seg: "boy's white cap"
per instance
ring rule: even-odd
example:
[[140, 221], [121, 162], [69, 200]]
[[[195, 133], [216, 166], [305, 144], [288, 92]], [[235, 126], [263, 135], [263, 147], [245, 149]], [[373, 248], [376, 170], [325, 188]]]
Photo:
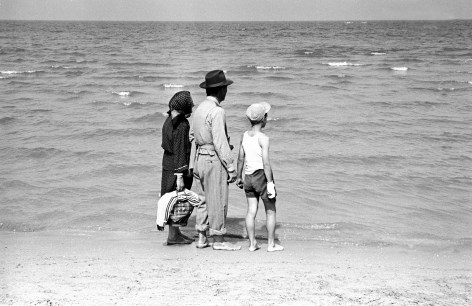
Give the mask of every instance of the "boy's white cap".
[[251, 105], [247, 108], [246, 115], [249, 119], [250, 120], [256, 122], [260, 121], [264, 118], [265, 114], [267, 114], [271, 108], [270, 104], [266, 102], [261, 102], [259, 103], [255, 103]]

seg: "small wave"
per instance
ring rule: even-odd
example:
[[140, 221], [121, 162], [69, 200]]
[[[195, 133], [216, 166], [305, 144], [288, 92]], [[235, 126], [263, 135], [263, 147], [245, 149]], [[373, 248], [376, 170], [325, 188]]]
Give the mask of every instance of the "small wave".
[[446, 92], [461, 91], [465, 91], [469, 90], [468, 88], [464, 88], [448, 87], [439, 87], [435, 89], [440, 92]]
[[130, 96], [131, 92], [129, 91], [122, 91], [118, 92], [111, 92], [114, 94], [119, 96], [124, 97]]
[[82, 174], [89, 175], [93, 177], [104, 175], [129, 175], [132, 173], [140, 173], [138, 174], [147, 173], [154, 173], [155, 169], [151, 166], [147, 164], [111, 164], [102, 167], [98, 169], [93, 169]]
[[295, 51], [296, 54], [303, 57], [313, 57], [320, 56], [324, 55], [326, 51], [323, 49], [300, 49]]
[[0, 124], [7, 124], [12, 122], [16, 120], [15, 118], [11, 117], [2, 117], [4, 118], [0, 118]]
[[68, 70], [65, 72], [65, 76], [68, 77], [75, 77], [83, 75], [86, 72], [79, 70]]
[[11, 82], [10, 80], [8, 84], [13, 85], [20, 85], [31, 86], [31, 83], [30, 82], [18, 81], [12, 80]]
[[130, 97], [135, 96], [141, 94], [143, 94], [143, 92], [137, 91], [115, 91], [111, 94], [117, 95], [121, 97]]
[[166, 63], [160, 63], [142, 62], [110, 62], [106, 64], [107, 66], [120, 67], [124, 67], [128, 66], [133, 67], [166, 67], [171, 66], [170, 64]]
[[267, 75], [266, 78], [267, 79], [275, 81], [289, 81], [294, 80], [290, 77], [279, 75]]
[[72, 91], [67, 91], [67, 94], [82, 95], [91, 93], [90, 91], [84, 90], [70, 90]]
[[132, 78], [137, 79], [144, 82], [155, 82], [159, 80], [160, 79], [162, 78], [155, 76], [144, 76], [138, 75], [140, 76], [135, 76]]
[[76, 61], [72, 61], [69, 63], [85, 64], [94, 63], [98, 63], [98, 61], [96, 60], [74, 60]]
[[161, 131], [157, 128], [143, 128], [139, 129], [135, 128], [128, 128], [124, 129], [97, 129], [79, 134], [74, 135], [82, 139], [88, 139], [98, 137], [100, 138], [104, 137], [108, 138], [113, 136], [118, 137], [127, 137], [140, 136], [155, 135]]
[[318, 224], [292, 223], [286, 223], [282, 222], [281, 221], [280, 226], [287, 227], [302, 229], [309, 230], [331, 230], [338, 229], [340, 225], [335, 223]]
[[339, 87], [331, 85], [323, 85], [318, 87], [321, 88], [319, 89], [331, 91], [332, 90], [336, 90], [340, 89]]
[[41, 72], [43, 71], [30, 70], [32, 71], [0, 71], [1, 74], [9, 75], [22, 74], [31, 74]]
[[374, 55], [385, 55], [388, 53], [382, 52], [372, 52], [369, 54]]
[[47, 109], [32, 109], [31, 112], [50, 112], [53, 110]]
[[37, 148], [25, 149], [23, 153], [25, 154], [25, 157], [41, 159], [42, 158], [47, 158], [59, 155], [60, 155], [67, 152], [66, 151], [54, 148], [38, 147]]
[[164, 121], [162, 120], [167, 117], [167, 113], [165, 113], [165, 117], [163, 113], [155, 112], [157, 113], [150, 114], [136, 118], [132, 120], [133, 122], [142, 123], [150, 122], [155, 123]]
[[472, 85], [472, 81], [468, 81], [468, 84]]
[[394, 71], [406, 71], [410, 68], [406, 67], [391, 67], [390, 69]]
[[[241, 92], [240, 94], [243, 96], [252, 98], [263, 99], [271, 100], [272, 99], [279, 99], [286, 100], [291, 98], [286, 95], [281, 93], [269, 92], [260, 92], [252, 91], [249, 91], [245, 92]], [[235, 105], [237, 104], [232, 104]]]
[[183, 88], [184, 86], [185, 85], [177, 84], [163, 84], [163, 87], [166, 88]]
[[79, 67], [73, 66], [68, 66], [56, 65], [52, 65], [48, 67], [54, 70], [71, 69], [79, 69]]
[[285, 67], [281, 66], [256, 66], [254, 67], [258, 70], [282, 70], [286, 69]]
[[352, 78], [352, 76], [344, 74], [337, 74], [333, 75], [329, 75], [326, 77], [333, 79], [345, 79]]
[[154, 104], [153, 103], [147, 102], [139, 102], [133, 101], [135, 102], [123, 102], [123, 105], [128, 107], [135, 108], [139, 108], [144, 107], [150, 105]]
[[0, 231], [23, 232], [32, 232], [44, 229], [46, 227], [44, 226], [37, 226], [39, 227], [34, 226], [30, 223], [6, 221], [2, 221], [1, 223], [0, 221]]
[[38, 189], [42, 188], [34, 185], [33, 185], [21, 180], [13, 180], [9, 181], [6, 181], [1, 184], [1, 188], [10, 189], [24, 189], [29, 190]]
[[330, 62], [328, 63], [327, 64], [327, 65], [336, 67], [349, 66], [363, 66], [363, 64], [356, 63], [344, 62]]

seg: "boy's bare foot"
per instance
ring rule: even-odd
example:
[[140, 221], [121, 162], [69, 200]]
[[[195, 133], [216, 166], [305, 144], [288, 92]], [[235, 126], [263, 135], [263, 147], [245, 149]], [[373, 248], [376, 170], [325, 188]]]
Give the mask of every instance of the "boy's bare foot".
[[267, 251], [268, 252], [283, 251], [284, 249], [284, 247], [280, 245], [276, 244], [272, 245], [272, 246], [270, 245], [268, 246]]
[[250, 245], [249, 247], [249, 251], [250, 251], [252, 252], [257, 250], [261, 248], [257, 243], [254, 245]]

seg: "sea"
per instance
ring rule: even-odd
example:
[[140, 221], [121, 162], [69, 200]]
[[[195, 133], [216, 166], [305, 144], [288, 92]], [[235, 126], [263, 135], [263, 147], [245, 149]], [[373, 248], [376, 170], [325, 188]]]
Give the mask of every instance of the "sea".
[[[162, 154], [161, 131], [171, 97], [178, 91], [189, 90], [197, 106], [207, 96], [199, 86], [208, 70], [222, 69], [233, 82], [223, 103], [235, 161], [242, 133], [250, 126], [244, 112], [251, 103], [265, 101], [272, 105], [265, 132], [270, 138], [270, 155], [277, 191], [277, 236], [280, 241], [297, 240], [350, 246], [399, 247], [459, 251], [472, 250], [472, 20], [443, 21], [237, 22], [106, 22], [54, 21], [0, 21], [0, 230], [20, 232], [41, 231], [66, 232], [103, 231], [156, 232], [155, 219], [160, 187]], [[229, 236], [243, 239], [246, 201], [243, 191], [231, 184], [228, 217]], [[258, 238], [266, 238], [264, 206], [261, 202], [257, 218]], [[195, 212], [185, 230], [193, 233]]]

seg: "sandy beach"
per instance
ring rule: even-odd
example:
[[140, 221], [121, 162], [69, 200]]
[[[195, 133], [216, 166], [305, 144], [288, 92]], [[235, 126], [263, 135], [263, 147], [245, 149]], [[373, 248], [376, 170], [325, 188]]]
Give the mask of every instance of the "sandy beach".
[[317, 241], [282, 241], [286, 251], [271, 253], [266, 252], [266, 242], [262, 241], [262, 250], [249, 253], [246, 240], [231, 239], [243, 246], [241, 252], [214, 251], [210, 248], [196, 249], [195, 244], [182, 246], [163, 246], [167, 232], [134, 233], [126, 232], [64, 232], [0, 232], [1, 247], [0, 270], [1, 287], [0, 304], [5, 305], [191, 305], [430, 305], [470, 305], [472, 301], [472, 252], [450, 250], [439, 252], [393, 247], [337, 246]]

